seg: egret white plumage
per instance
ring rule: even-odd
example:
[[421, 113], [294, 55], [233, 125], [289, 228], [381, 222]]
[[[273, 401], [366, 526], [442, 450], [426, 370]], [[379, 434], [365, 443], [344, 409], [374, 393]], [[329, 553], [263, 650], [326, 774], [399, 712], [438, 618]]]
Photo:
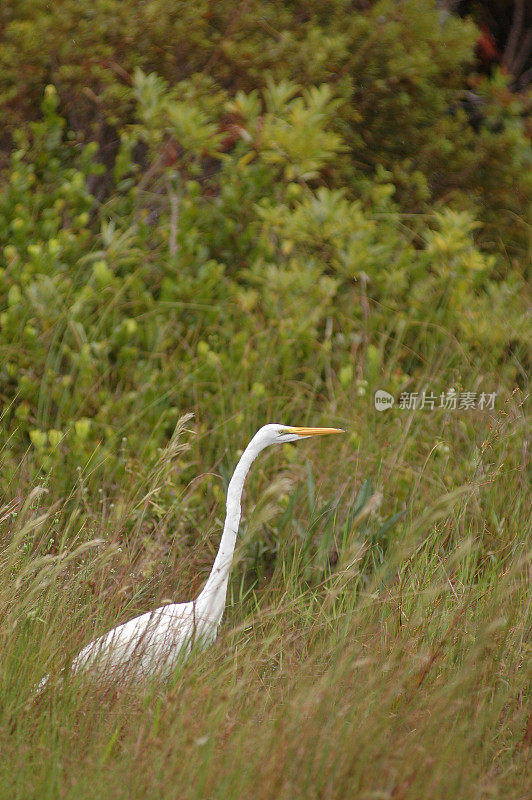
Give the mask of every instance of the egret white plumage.
[[218, 552], [204, 588], [196, 599], [189, 602], [165, 605], [116, 627], [85, 646], [71, 663], [72, 674], [85, 669], [95, 670], [96, 674], [122, 678], [130, 677], [139, 678], [155, 675], [165, 676], [170, 675], [181, 659], [186, 658], [194, 646], [204, 647], [215, 640], [225, 607], [227, 588], [241, 514], [241, 498], [244, 482], [251, 465], [259, 453], [269, 445], [286, 443], [309, 437], [344, 432], [340, 429], [295, 427], [278, 424], [267, 424], [258, 430], [242, 454], [228, 486], [225, 522]]

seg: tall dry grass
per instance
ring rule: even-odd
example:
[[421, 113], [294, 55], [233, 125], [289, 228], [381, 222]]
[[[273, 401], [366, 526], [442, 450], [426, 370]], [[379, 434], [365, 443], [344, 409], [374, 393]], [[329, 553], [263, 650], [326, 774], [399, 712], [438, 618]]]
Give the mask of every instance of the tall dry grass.
[[[202, 583], [217, 543], [220, 508], [206, 506], [205, 535], [190, 538], [190, 491], [178, 491], [147, 537], [145, 525], [163, 491], [176, 486], [175, 465], [190, 434], [181, 427], [167, 449], [143, 471], [128, 473], [127, 483], [99, 494], [83, 492], [84, 474], [79, 475], [70, 496], [59, 499], [30, 484], [5, 504], [1, 517], [3, 547], [0, 571], [1, 797], [12, 798], [394, 798], [526, 798], [531, 726], [528, 708], [530, 599], [528, 595], [530, 508], [522, 456], [523, 408], [515, 395], [484, 429], [466, 431], [457, 415], [447, 441], [461, 438], [452, 475], [463, 479], [448, 491], [448, 466], [426, 460], [427, 420], [411, 420], [412, 437], [383, 458], [380, 465], [382, 498], [361, 479], [375, 471], [374, 456], [393, 432], [384, 418], [375, 425], [375, 438], [364, 455], [347, 439], [333, 452], [325, 443], [285, 455], [279, 450], [258, 464], [250, 482], [225, 621], [218, 642], [205, 653], [195, 653], [168, 684], [100, 685], [81, 676], [68, 678], [68, 661], [91, 638], [123, 620], [169, 599], [187, 599]], [[407, 465], [412, 489], [403, 517], [386, 526]], [[257, 574], [257, 549], [272, 547], [266, 572]], [[49, 671], [51, 684], [37, 697], [34, 686]], [[284, 461], [281, 478], [275, 473], [278, 460]], [[262, 491], [271, 480], [276, 491]]]

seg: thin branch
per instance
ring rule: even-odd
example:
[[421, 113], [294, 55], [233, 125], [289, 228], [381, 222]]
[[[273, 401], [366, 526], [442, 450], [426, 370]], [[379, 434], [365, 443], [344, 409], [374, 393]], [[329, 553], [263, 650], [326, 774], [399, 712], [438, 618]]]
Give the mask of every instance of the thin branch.
[[178, 192], [174, 190], [170, 190], [169, 195], [171, 212], [170, 217], [169, 244], [169, 250], [171, 258], [175, 257], [178, 251], [178, 244], [177, 239], [178, 231], [179, 209], [179, 200], [180, 200]]
[[522, 33], [525, 7], [524, 0], [516, 0], [515, 2], [513, 18], [509, 36], [506, 45], [503, 57], [503, 65], [513, 74], [513, 66], [515, 59], [518, 43]]

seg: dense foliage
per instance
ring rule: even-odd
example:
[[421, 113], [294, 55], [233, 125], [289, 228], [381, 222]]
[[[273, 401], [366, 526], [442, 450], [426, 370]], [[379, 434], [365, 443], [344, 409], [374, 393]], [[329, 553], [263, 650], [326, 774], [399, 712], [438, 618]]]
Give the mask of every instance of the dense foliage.
[[[109, 168], [115, 161], [120, 130], [135, 119], [137, 110], [131, 90], [136, 69], [155, 73], [174, 85], [184, 80], [210, 81], [212, 90], [233, 95], [266, 87], [269, 75], [274, 82], [295, 81], [306, 89], [326, 84], [339, 101], [334, 123], [346, 146], [345, 158], [328, 165], [326, 180], [329, 187], [345, 188], [356, 198], [362, 178], [373, 179], [378, 165], [390, 171], [401, 210], [417, 213], [427, 209], [427, 201], [437, 200], [473, 209], [489, 225], [484, 240], [498, 246], [501, 240], [511, 246], [526, 237], [522, 220], [527, 211], [530, 157], [522, 130], [525, 99], [508, 91], [511, 76], [496, 72], [491, 79], [473, 73], [474, 47], [479, 32], [471, 22], [440, 10], [432, 0], [410, 0], [355, 3], [350, 0], [327, 0], [315, 8], [304, 3], [263, 2], [171, 3], [160, 0], [138, 3], [121, 0], [77, 0], [5, 2], [0, 11], [0, 103], [4, 124], [4, 153], [17, 129], [36, 117], [44, 85], [55, 85], [68, 126], [85, 141], [94, 140], [100, 145], [99, 157]], [[100, 199], [111, 191], [110, 180], [95, 181]]]
[[279, 386], [286, 380], [306, 381], [314, 392], [327, 393], [331, 375], [356, 396], [357, 387], [375, 388], [392, 353], [394, 369], [387, 382], [394, 392], [415, 382], [416, 369], [433, 359], [454, 340], [457, 345], [438, 378], [441, 387], [466, 381], [464, 358], [484, 371], [497, 365], [497, 382], [522, 381], [528, 333], [523, 272], [504, 255], [488, 254], [474, 242], [477, 223], [471, 211], [445, 207], [411, 218], [401, 213], [391, 173], [379, 166], [373, 181], [360, 182], [354, 199], [352, 187], [329, 188], [323, 176], [346, 155], [347, 144], [335, 127], [340, 100], [326, 83], [306, 90], [286, 80], [228, 98], [206, 79], [186, 80], [170, 87], [161, 77], [136, 70], [133, 89], [137, 121], [123, 129], [111, 179], [116, 188], [104, 203], [97, 203], [88, 184], [105, 169], [96, 159], [96, 145], [79, 143], [58, 112], [58, 95], [53, 86], [46, 87], [42, 121], [32, 124], [29, 136], [19, 132], [7, 183], [1, 195], [0, 237], [3, 256], [0, 287], [4, 299], [0, 336], [4, 398], [2, 422], [16, 463], [28, 443], [45, 470], [67, 458], [71, 469], [99, 443], [101, 457], [111, 465], [125, 420], [144, 418], [131, 432], [135, 450], [156, 426], [152, 447], [160, 446], [172, 430], [180, 410], [196, 408], [201, 419], [212, 420], [262, 405], [273, 375]]
[[[0, 613], [0, 729], [9, 753], [0, 781], [5, 797], [317, 797], [520, 797], [531, 727], [525, 718], [526, 555], [529, 527], [525, 407], [531, 338], [526, 253], [531, 156], [525, 128], [526, 96], [510, 92], [510, 75], [474, 73], [475, 25], [423, 2], [227, 3], [9, 0], [0, 7], [0, 101], [3, 117], [0, 200], [0, 491]], [[218, 648], [192, 662], [165, 695], [96, 697], [77, 685], [32, 704], [31, 687], [49, 669], [56, 677], [68, 659], [95, 634], [167, 598], [187, 599], [201, 586], [218, 540], [225, 488], [239, 450], [259, 425], [271, 421], [339, 425], [348, 432], [341, 442], [285, 448], [256, 464], [249, 480], [228, 617]], [[445, 395], [450, 391], [497, 395], [493, 407], [374, 410], [374, 391]]]

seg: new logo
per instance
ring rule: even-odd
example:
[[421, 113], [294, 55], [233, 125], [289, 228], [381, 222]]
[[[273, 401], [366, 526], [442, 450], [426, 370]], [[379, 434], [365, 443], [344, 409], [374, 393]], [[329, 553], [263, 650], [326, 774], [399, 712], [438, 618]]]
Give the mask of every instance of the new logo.
[[391, 394], [384, 390], [376, 390], [374, 397], [374, 401], [375, 407], [377, 411], [384, 411], [390, 409], [394, 404], [394, 398]]

